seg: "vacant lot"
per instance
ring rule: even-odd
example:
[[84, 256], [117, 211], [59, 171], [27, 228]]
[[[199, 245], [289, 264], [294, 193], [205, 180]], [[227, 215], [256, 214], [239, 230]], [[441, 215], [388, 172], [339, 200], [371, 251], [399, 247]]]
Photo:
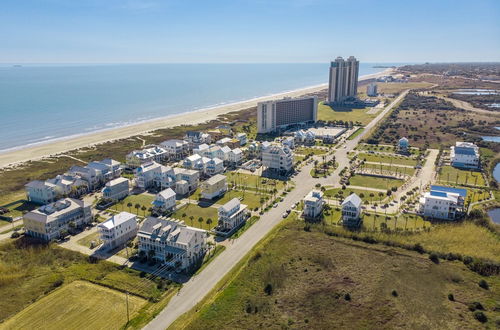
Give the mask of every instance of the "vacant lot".
[[[148, 193], [143, 193], [138, 195], [130, 195], [128, 196], [117, 204], [113, 205], [111, 208], [118, 211], [127, 211], [131, 213], [135, 213], [140, 215], [144, 213], [140, 208], [139, 210], [135, 208], [135, 204], [139, 204], [141, 208], [144, 206], [148, 209], [152, 206], [151, 204], [155, 197]], [[130, 202], [131, 206], [127, 206]]]
[[416, 170], [415, 168], [411, 168], [404, 166], [389, 165], [371, 164], [366, 163], [362, 165], [361, 164], [360, 169], [370, 171], [374, 173], [383, 173], [400, 174], [406, 175], [413, 176]]
[[[204, 207], [194, 204], [189, 203], [174, 212], [172, 216], [174, 218], [182, 220], [188, 225], [199, 228], [207, 230], [212, 228], [217, 225], [217, 208], [209, 206]], [[212, 223], [207, 223], [208, 218], [212, 220]], [[198, 219], [202, 218], [201, 223]]]
[[[353, 193], [355, 193], [359, 196], [364, 200], [367, 200], [371, 202], [377, 202], [385, 198], [387, 194], [383, 193], [381, 197], [378, 191], [375, 191], [366, 189], [357, 189], [351, 188], [347, 186], [346, 189], [337, 188], [333, 189], [329, 189], [325, 191], [325, 197], [334, 199], [339, 194], [345, 198], [346, 197]], [[369, 194], [373, 194], [372, 198]]]
[[[31, 305], [7, 321], [3, 326], [6, 329], [120, 329], [127, 321], [127, 310], [126, 297], [124, 293], [83, 281], [75, 281], [54, 292]], [[145, 303], [145, 299], [130, 295], [128, 301], [130, 316], [133, 317], [136, 311]]]
[[372, 108], [352, 109], [332, 109], [330, 106], [326, 105], [321, 101], [318, 105], [318, 120], [329, 121], [340, 121], [357, 123], [361, 125], [366, 125], [370, 122], [375, 118], [377, 114], [367, 114], [368, 110]]
[[225, 174], [227, 177], [228, 185], [233, 184], [237, 186], [245, 186], [250, 189], [266, 191], [270, 191], [274, 189], [281, 190], [284, 186], [283, 181], [265, 178], [255, 175], [246, 174], [235, 172], [230, 172]]
[[[173, 327], [192, 329], [249, 329], [258, 328], [285, 329], [289, 328], [308, 329], [371, 329], [400, 328], [419, 329], [426, 328], [441, 329], [478, 328], [482, 326], [468, 309], [467, 304], [474, 301], [482, 302], [492, 327], [499, 312], [494, 312], [495, 300], [499, 299], [498, 278], [489, 278], [491, 290], [481, 289], [477, 284], [481, 277], [471, 272], [461, 263], [443, 262], [437, 266], [424, 255], [379, 245], [369, 245], [330, 237], [320, 232], [303, 230], [303, 222], [288, 223], [271, 241], [255, 251], [241, 271], [203, 306], [197, 308], [198, 312], [190, 314]], [[450, 293], [454, 295], [454, 302], [447, 299]]]
[[4, 298], [0, 299], [0, 321], [17, 313], [33, 302], [61, 286], [67, 285], [75, 280], [85, 280], [104, 285], [121, 290], [127, 290], [132, 293], [146, 297], [158, 297], [165, 291], [157, 289], [157, 283], [140, 277], [139, 272], [127, 268], [123, 269], [119, 266], [109, 262], [101, 261], [94, 263], [90, 262], [88, 257], [79, 253], [60, 248], [56, 244], [47, 245], [38, 243], [30, 239], [23, 238], [0, 244], [0, 295]]
[[364, 175], [356, 174], [349, 179], [350, 185], [355, 186], [363, 187], [367, 187], [386, 190], [390, 189], [393, 187], [397, 187], [401, 186], [404, 182], [403, 180], [385, 178], [369, 176]]
[[443, 183], [457, 184], [458, 185], [462, 184], [480, 186], [485, 186], [486, 184], [483, 176], [480, 172], [465, 170], [458, 169], [451, 166], [442, 166], [439, 172], [439, 176], [438, 180]]
[[373, 162], [389, 164], [395, 164], [402, 165], [413, 166], [417, 165], [417, 160], [407, 157], [403, 156], [391, 155], [382, 154], [378, 154], [358, 153], [358, 159], [365, 160], [368, 162]]

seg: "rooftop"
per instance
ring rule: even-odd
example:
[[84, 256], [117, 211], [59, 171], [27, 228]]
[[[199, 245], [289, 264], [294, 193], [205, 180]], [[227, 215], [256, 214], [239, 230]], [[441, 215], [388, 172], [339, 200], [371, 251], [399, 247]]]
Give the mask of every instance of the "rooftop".
[[120, 212], [120, 213], [113, 216], [104, 222], [98, 225], [98, 227], [109, 229], [113, 229], [113, 228], [130, 220], [131, 219], [135, 219], [136, 215], [126, 212]]

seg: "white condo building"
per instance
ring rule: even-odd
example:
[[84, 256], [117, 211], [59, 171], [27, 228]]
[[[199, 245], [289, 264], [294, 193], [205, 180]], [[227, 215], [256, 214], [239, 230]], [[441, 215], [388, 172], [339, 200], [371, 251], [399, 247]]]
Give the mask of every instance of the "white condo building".
[[341, 103], [349, 99], [356, 98], [358, 81], [359, 63], [353, 56], [350, 56], [346, 61], [341, 57], [337, 57], [335, 61], [331, 62], [329, 76], [328, 104]]
[[378, 95], [377, 88], [377, 84], [374, 82], [373, 82], [369, 84], [368, 83], [366, 91], [368, 97], [374, 97]]
[[426, 191], [420, 199], [420, 213], [424, 216], [438, 219], [449, 220], [454, 220], [460, 218], [465, 213], [464, 202], [466, 197], [467, 191], [466, 189], [453, 188], [433, 185], [428, 193]]
[[316, 96], [310, 96], [312, 97], [292, 98], [285, 98], [280, 100], [276, 100], [261, 102], [258, 103], [257, 114], [257, 127], [258, 133], [270, 133], [287, 127], [293, 125], [311, 122], [312, 123], [317, 121], [317, 109], [318, 101]]
[[100, 234], [100, 238], [103, 242], [104, 247], [111, 249], [121, 246], [125, 244], [136, 236], [138, 228], [136, 215], [126, 212], [121, 212], [113, 216], [104, 222], [98, 225], [98, 229]]
[[322, 213], [323, 209], [325, 203], [323, 199], [323, 193], [318, 190], [312, 190], [307, 194], [303, 200], [304, 206], [302, 215], [306, 218], [310, 219], [314, 219], [319, 217]]
[[177, 220], [152, 217], [148, 217], [142, 224], [137, 235], [139, 244], [139, 253], [155, 259], [163, 265], [171, 267], [181, 271], [189, 270], [202, 260], [207, 248], [207, 232], [203, 230], [187, 226], [184, 223]]
[[27, 235], [48, 241], [59, 238], [62, 232], [70, 230], [72, 225], [76, 227], [80, 227], [91, 222], [92, 220], [91, 205], [77, 199], [65, 198], [58, 201], [41, 207], [37, 209], [24, 214], [23, 221]]
[[478, 169], [480, 166], [480, 158], [479, 147], [473, 143], [467, 142], [456, 142], [456, 145], [451, 147], [450, 153], [450, 157], [451, 165], [459, 168]]
[[265, 169], [273, 171], [282, 174], [286, 174], [292, 171], [294, 163], [292, 150], [286, 146], [272, 145], [262, 150], [262, 164]]

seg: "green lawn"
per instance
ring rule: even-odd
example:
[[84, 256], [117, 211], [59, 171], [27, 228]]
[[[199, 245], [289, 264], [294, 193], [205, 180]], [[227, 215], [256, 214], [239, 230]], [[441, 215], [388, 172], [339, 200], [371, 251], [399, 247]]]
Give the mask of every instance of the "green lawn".
[[398, 166], [396, 165], [391, 165], [369, 164], [365, 163], [364, 165], [360, 166], [360, 169], [375, 169], [379, 171], [381, 170], [384, 171], [382, 172], [387, 171], [395, 173], [402, 173], [408, 175], [413, 176], [416, 170], [415, 168], [411, 168]]
[[[29, 306], [2, 325], [3, 329], [94, 329], [121, 329], [126, 323], [127, 301], [124, 293], [84, 281], [75, 281], [52, 293]], [[130, 294], [128, 298], [128, 306], [131, 318], [145, 304], [146, 300]]]
[[370, 108], [357, 109], [347, 110], [335, 110], [321, 102], [318, 105], [318, 120], [331, 121], [351, 121], [355, 123], [358, 122], [362, 125], [366, 125], [374, 119], [378, 114], [366, 114]]
[[[375, 145], [363, 143], [360, 143], [354, 150], [365, 151], [386, 152], [391, 153], [395, 153], [396, 151], [395, 147], [391, 145]], [[420, 153], [420, 149], [418, 148], [410, 148], [410, 153], [414, 155], [418, 155]]]
[[393, 230], [408, 230], [412, 231], [419, 230], [432, 227], [430, 221], [426, 221], [421, 217], [416, 215], [412, 215], [386, 216], [382, 214], [377, 214], [369, 213], [369, 215], [365, 214], [363, 216], [363, 228], [367, 230], [378, 230], [387, 228]]
[[100, 234], [97, 230], [97, 232], [93, 233], [82, 238], [77, 241], [77, 243], [88, 248], [91, 248], [91, 242], [94, 241], [95, 243], [95, 247], [99, 245], [101, 241], [100, 238]]
[[27, 200], [16, 200], [18, 201], [11, 202], [1, 205], [0, 206], [0, 207], [9, 209], [9, 213], [3, 214], [3, 216], [10, 217], [14, 218], [23, 216], [23, 211], [24, 211], [28, 212], [33, 210], [40, 206], [40, 205], [26, 201]]
[[271, 198], [271, 195], [265, 194], [260, 194], [249, 191], [244, 192], [240, 190], [230, 190], [220, 199], [215, 201], [215, 203], [220, 204], [224, 204], [234, 198], [243, 198], [240, 203], [247, 205], [251, 209], [261, 206], [260, 199], [263, 197], [267, 197]]
[[[361, 198], [364, 200], [362, 201], [366, 200], [376, 202], [383, 200], [386, 196], [385, 192], [384, 194], [383, 192], [383, 196], [378, 196], [379, 192], [370, 190], [357, 189], [353, 189], [348, 186], [347, 185], [346, 189], [337, 188], [333, 189], [329, 189], [325, 191], [325, 195], [329, 198], [334, 199], [337, 194], [341, 191], [342, 191], [342, 195], [344, 198], [348, 196], [353, 193], [356, 193], [359, 197], [361, 193], [365, 196]], [[372, 197], [370, 197], [370, 193], [371, 194], [375, 195]]]
[[[118, 203], [112, 206], [111, 205], [111, 209], [118, 211], [125, 211], [136, 214], [143, 215], [143, 211], [139, 209], [139, 211], [136, 210], [135, 207], [136, 204], [140, 204], [142, 209], [142, 206], [144, 206], [148, 209], [153, 206], [151, 204], [155, 197], [148, 194], [144, 193], [137, 195], [128, 195], [122, 202], [124, 203]], [[129, 203], [132, 203], [132, 206], [130, 208], [126, 205]]]
[[348, 140], [352, 140], [361, 134], [364, 130], [364, 128], [358, 128], [355, 132], [348, 137]]
[[226, 174], [227, 178], [228, 184], [232, 183], [236, 183], [238, 185], [245, 185], [251, 188], [256, 189], [262, 189], [271, 190], [275, 188], [279, 190], [283, 189], [284, 185], [282, 181], [278, 180], [263, 178], [257, 175], [246, 174], [234, 172], [230, 172]]
[[313, 153], [311, 154], [318, 155], [322, 155], [328, 153], [329, 150], [328, 149], [324, 149], [324, 147], [299, 147], [294, 150], [294, 152], [297, 154], [307, 155]]
[[484, 178], [480, 172], [465, 170], [458, 169], [451, 166], [444, 166], [440, 169], [439, 176], [439, 181], [445, 183], [456, 184], [461, 185], [459, 184], [464, 184], [480, 186], [485, 186], [486, 184]]
[[358, 159], [366, 159], [366, 161], [371, 162], [376, 162], [381, 163], [406, 165], [413, 166], [417, 165], [417, 160], [408, 157], [402, 156], [397, 156], [374, 154], [363, 153], [359, 153], [358, 155]]
[[[217, 209], [214, 207], [201, 207], [196, 204], [190, 203], [177, 210], [173, 213], [172, 217], [184, 221], [187, 225], [207, 230], [211, 229], [217, 225], [217, 218], [218, 220]], [[208, 218], [212, 219], [212, 223], [209, 226], [206, 222]], [[201, 223], [197, 220], [201, 217], [203, 218], [203, 222]], [[192, 215], [193, 220], [189, 219]], [[182, 217], [183, 214], [186, 214], [186, 216]]]
[[405, 182], [402, 180], [391, 179], [361, 175], [358, 174], [353, 176], [349, 179], [350, 185], [355, 186], [369, 187], [374, 188], [386, 190], [395, 187], [399, 187]]

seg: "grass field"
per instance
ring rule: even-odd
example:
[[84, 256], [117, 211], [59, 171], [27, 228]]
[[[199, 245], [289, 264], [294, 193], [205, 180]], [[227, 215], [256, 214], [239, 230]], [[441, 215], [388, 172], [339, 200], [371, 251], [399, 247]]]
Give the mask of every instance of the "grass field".
[[392, 164], [406, 165], [413, 166], [417, 165], [417, 161], [414, 159], [402, 156], [398, 156], [375, 154], [359, 153], [358, 155], [358, 159], [366, 159], [367, 162], [372, 162]]
[[[87, 282], [79, 281], [74, 281], [32, 304], [3, 324], [2, 328], [7, 329], [109, 329], [120, 329], [127, 321], [126, 294]], [[131, 318], [146, 301], [130, 294], [127, 301]]]
[[405, 182], [402, 180], [392, 179], [376, 177], [357, 174], [353, 176], [349, 179], [350, 185], [354, 186], [367, 187], [379, 189], [383, 189], [385, 190], [390, 189], [393, 187], [399, 187]]
[[244, 192], [240, 190], [230, 190], [220, 199], [215, 202], [218, 204], [224, 204], [234, 198], [242, 198], [241, 203], [245, 204], [251, 209], [261, 206], [260, 200], [262, 197], [266, 197], [271, 198], [271, 195], [265, 195], [257, 194], [251, 191], [246, 191]]
[[[214, 207], [200, 207], [199, 205], [190, 203], [177, 210], [172, 214], [172, 218], [183, 220], [187, 225], [207, 230], [211, 229], [217, 225], [217, 209]], [[206, 222], [209, 218], [212, 219], [212, 224], [207, 224]], [[201, 216], [203, 218], [203, 222], [200, 223], [198, 220]], [[192, 215], [193, 220], [189, 219]], [[186, 216], [182, 217], [183, 214], [186, 214]]]
[[323, 147], [318, 148], [306, 147], [299, 147], [294, 150], [294, 153], [299, 154], [306, 155], [311, 154], [318, 155], [322, 155], [328, 153], [328, 150], [323, 148]]
[[101, 241], [100, 238], [100, 234], [99, 232], [95, 232], [82, 238], [77, 241], [77, 243], [88, 248], [90, 248], [92, 240], [93, 241], [97, 244], [94, 246], [98, 246], [99, 245]]
[[[365, 195], [361, 199], [370, 201], [377, 202], [385, 198], [387, 196], [383, 192], [383, 196], [379, 196], [377, 191], [358, 189], [354, 189], [347, 186], [344, 190], [340, 188], [330, 189], [326, 190], [325, 192], [325, 196], [326, 196], [333, 199], [336, 194], [337, 196], [338, 192], [342, 191], [342, 196], [346, 197], [350, 195], [351, 193], [355, 193], [359, 196], [361, 194]], [[370, 193], [374, 193], [374, 197], [370, 197]]]
[[[491, 290], [481, 289], [477, 284], [482, 277], [470, 271], [461, 263], [443, 261], [437, 266], [428, 257], [415, 252], [377, 245], [372, 245], [331, 237], [317, 230], [305, 231], [302, 221], [287, 222], [267, 243], [251, 253], [241, 269], [232, 273], [233, 277], [222, 281], [205, 303], [180, 319], [172, 328], [201, 329], [251, 329], [258, 328], [281, 329], [387, 329], [403, 328], [416, 329], [431, 328], [438, 329], [481, 328], [467, 307], [468, 302], [479, 301], [483, 305], [490, 320], [486, 326], [493, 327], [498, 312], [493, 311], [500, 296], [498, 286], [500, 279], [488, 278]], [[448, 299], [449, 293], [454, 294], [455, 302]]]
[[377, 174], [378, 173], [382, 170], [382, 172], [388, 171], [394, 173], [401, 173], [407, 175], [413, 176], [416, 170], [415, 168], [402, 167], [400, 166], [394, 165], [390, 165], [370, 164], [366, 163], [360, 166], [361, 169], [372, 169], [377, 170]]
[[379, 93], [384, 93], [391, 94], [398, 93], [407, 89], [415, 89], [426, 88], [432, 86], [432, 83], [420, 82], [396, 83], [388, 82], [387, 83], [383, 82], [377, 82], [377, 88]]
[[257, 189], [271, 190], [275, 188], [279, 190], [284, 187], [283, 181], [265, 178], [255, 175], [246, 174], [234, 172], [230, 172], [225, 174], [227, 178], [228, 184], [233, 183], [240, 185], [245, 185], [250, 188]]
[[[138, 211], [134, 208], [135, 204], [139, 204], [149, 209], [152, 205], [151, 204], [155, 197], [149, 194], [144, 193], [137, 195], [128, 195], [122, 202], [124, 203], [119, 203], [112, 206], [111, 208], [118, 211], [126, 211], [132, 213], [139, 213], [139, 215], [143, 215], [143, 211], [139, 209]], [[129, 203], [132, 203], [132, 206], [130, 208], [126, 205]]]
[[347, 110], [335, 110], [321, 102], [318, 105], [318, 120], [329, 121], [349, 121], [356, 122], [362, 125], [366, 125], [370, 122], [375, 118], [377, 114], [367, 114], [367, 112], [370, 108], [357, 109]]
[[49, 245], [38, 244], [33, 240], [26, 238], [21, 238], [0, 244], [0, 296], [9, 298], [0, 300], [0, 321], [17, 313], [33, 302], [61, 286], [67, 285], [75, 280], [85, 280], [104, 285], [121, 290], [127, 290], [132, 293], [146, 297], [158, 297], [165, 291], [157, 289], [157, 283], [139, 276], [139, 272], [127, 268], [123, 269], [119, 266], [109, 262], [102, 261], [91, 263], [88, 257], [79, 253], [61, 248], [54, 244]]
[[[391, 153], [395, 153], [396, 152], [396, 148], [394, 146], [390, 145], [375, 145], [363, 143], [359, 143], [355, 150], [364, 151], [385, 152]], [[417, 148], [410, 148], [410, 153], [414, 155], [418, 155], [421, 151]]]
[[440, 170], [438, 179], [440, 182], [460, 185], [462, 184], [480, 186], [485, 186], [486, 184], [483, 175], [479, 172], [458, 169], [451, 166], [443, 166]]
[[352, 140], [361, 134], [364, 130], [364, 128], [358, 128], [358, 129], [346, 139], [351, 140]]

